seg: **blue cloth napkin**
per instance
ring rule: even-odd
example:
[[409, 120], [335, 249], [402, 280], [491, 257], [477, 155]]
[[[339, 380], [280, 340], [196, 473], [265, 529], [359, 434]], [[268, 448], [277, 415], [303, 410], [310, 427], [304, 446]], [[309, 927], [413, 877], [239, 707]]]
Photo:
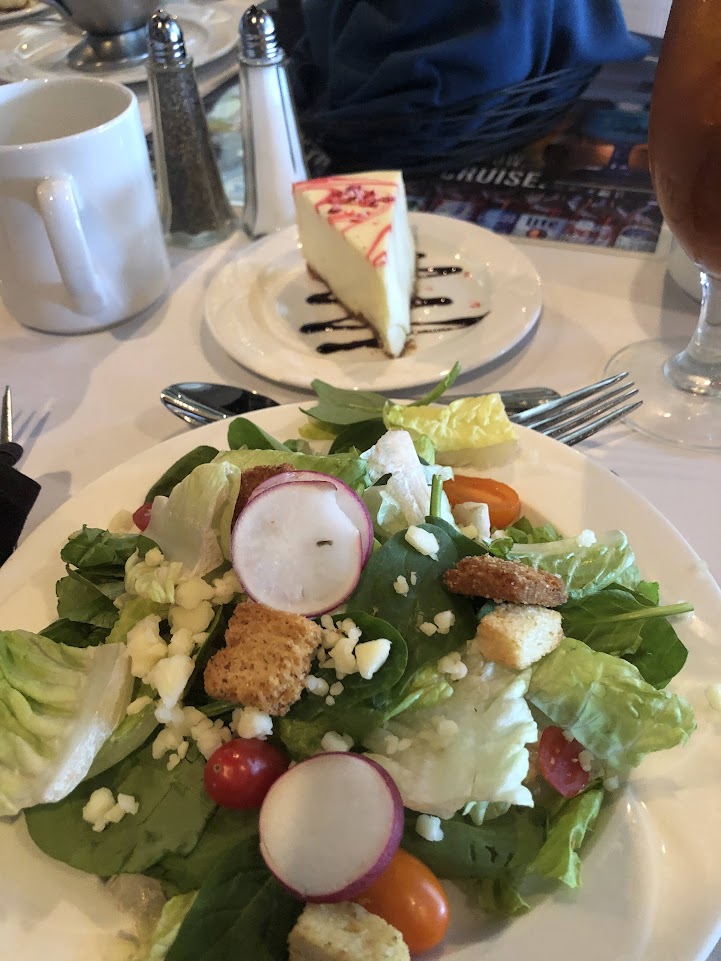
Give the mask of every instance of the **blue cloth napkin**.
[[565, 68], [600, 65], [607, 62], [633, 59], [645, 54], [645, 43], [628, 33], [618, 0], [304, 0], [305, 34], [293, 52], [290, 73], [299, 110], [311, 109], [339, 122], [377, 115], [407, 115], [428, 109], [445, 108], [524, 80]]

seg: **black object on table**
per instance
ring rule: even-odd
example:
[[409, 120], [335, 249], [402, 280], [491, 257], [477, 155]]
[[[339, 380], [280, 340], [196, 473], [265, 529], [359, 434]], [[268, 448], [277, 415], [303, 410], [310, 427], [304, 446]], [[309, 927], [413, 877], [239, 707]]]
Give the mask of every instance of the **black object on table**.
[[12, 419], [9, 387], [5, 389], [3, 400], [0, 451], [0, 565], [2, 565], [14, 551], [26, 520], [37, 498], [41, 488], [37, 482], [23, 474], [15, 467], [23, 452], [22, 446], [12, 441]]

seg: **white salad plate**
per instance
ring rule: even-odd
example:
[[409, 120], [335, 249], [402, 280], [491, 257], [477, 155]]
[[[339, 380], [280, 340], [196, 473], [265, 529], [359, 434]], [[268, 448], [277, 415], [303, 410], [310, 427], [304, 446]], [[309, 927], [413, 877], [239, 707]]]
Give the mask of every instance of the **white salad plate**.
[[[545, 518], [570, 535], [588, 527], [597, 531], [619, 528], [627, 532], [643, 575], [660, 581], [663, 601], [689, 600], [696, 612], [677, 619], [677, 630], [691, 651], [685, 668], [671, 686], [692, 701], [699, 727], [686, 746], [648, 757], [616, 797], [583, 854], [583, 886], [576, 892], [554, 887], [528, 914], [506, 923], [490, 922], [466, 907], [461, 895], [448, 885], [454, 920], [443, 948], [424, 956], [430, 961], [477, 961], [484, 956], [497, 961], [578, 961], [703, 961], [721, 933], [721, 813], [719, 774], [721, 716], [706, 703], [706, 686], [721, 680], [718, 625], [721, 621], [721, 593], [710, 574], [681, 536], [658, 512], [618, 478], [575, 451], [531, 431], [521, 430], [518, 456], [509, 464], [488, 473], [517, 487], [526, 511], [536, 520]], [[33, 846], [20, 819], [0, 821], [0, 843], [5, 869], [0, 876], [0, 940], [2, 957], [33, 961], [114, 961], [121, 956], [115, 934], [129, 928], [128, 918], [116, 907], [98, 880], [51, 860]], [[105, 527], [116, 509], [138, 507], [147, 489], [174, 460], [200, 443], [225, 448], [227, 424], [218, 423], [174, 438], [139, 455], [88, 486], [34, 531], [0, 572], [0, 626], [38, 630], [55, 618], [53, 582], [65, 572], [58, 556], [67, 536], [85, 523]], [[280, 439], [296, 436], [301, 417], [296, 407], [286, 406], [259, 412], [251, 418]]]
[[[109, 67], [92, 73], [75, 71], [67, 62], [67, 55], [83, 36], [59, 17], [55, 20], [25, 24], [0, 32], [0, 81], [14, 81], [84, 75], [100, 76], [127, 84], [145, 83], [148, 79], [145, 65]], [[176, 16], [182, 29], [188, 53], [193, 57], [196, 68], [213, 61], [232, 49], [238, 39], [236, 19], [228, 12], [217, 7], [186, 2], [179, 4], [169, 4], [167, 9]]]
[[[452, 302], [412, 308], [413, 342], [400, 358], [390, 359], [376, 346], [351, 346], [373, 338], [370, 328], [349, 317], [338, 303], [308, 303], [307, 298], [327, 292], [328, 287], [308, 274], [295, 227], [286, 228], [242, 250], [213, 277], [206, 294], [205, 315], [209, 329], [220, 346], [239, 364], [273, 381], [307, 389], [316, 377], [340, 387], [385, 391], [419, 386], [439, 381], [460, 358], [466, 372], [490, 365], [524, 340], [537, 324], [542, 306], [540, 278], [526, 254], [505, 239], [473, 224], [425, 212], [410, 214], [419, 256], [418, 297], [424, 299], [442, 298]], [[455, 272], [442, 276], [424, 276], [424, 269], [453, 268]]]
[[14, 10], [0, 10], [0, 29], [6, 26], [17, 23], [36, 16], [44, 10], [51, 13], [51, 9], [43, 4], [31, 0], [30, 4], [22, 9]]

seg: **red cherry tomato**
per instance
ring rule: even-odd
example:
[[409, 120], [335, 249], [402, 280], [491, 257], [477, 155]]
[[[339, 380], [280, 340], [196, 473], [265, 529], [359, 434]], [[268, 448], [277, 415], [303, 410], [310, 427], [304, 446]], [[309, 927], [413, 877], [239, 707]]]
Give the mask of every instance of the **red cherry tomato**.
[[399, 930], [411, 954], [421, 953], [439, 945], [446, 933], [450, 919], [449, 906], [445, 893], [439, 881], [426, 865], [403, 849], [398, 849], [388, 866], [376, 881], [352, 900], [395, 927]]
[[513, 488], [496, 480], [466, 475], [456, 474], [453, 478], [444, 482], [443, 487], [452, 507], [465, 502], [479, 502], [488, 504], [490, 523], [494, 528], [501, 529], [510, 525], [518, 519], [521, 513], [521, 502], [518, 494]]
[[289, 764], [289, 758], [275, 746], [261, 739], [239, 738], [225, 743], [214, 752], [206, 763], [204, 770], [204, 784], [207, 793], [216, 803], [224, 807], [246, 809], [259, 808], [272, 784], [284, 773]]
[[578, 756], [584, 749], [582, 744], [576, 740], [567, 740], [562, 729], [556, 726], [549, 726], [542, 733], [539, 744], [538, 753], [539, 768], [544, 779], [565, 798], [575, 797], [585, 789], [589, 781], [589, 773], [582, 768]]
[[152, 506], [152, 502], [147, 502], [137, 509], [133, 514], [133, 522], [141, 531], [145, 531], [150, 521]]

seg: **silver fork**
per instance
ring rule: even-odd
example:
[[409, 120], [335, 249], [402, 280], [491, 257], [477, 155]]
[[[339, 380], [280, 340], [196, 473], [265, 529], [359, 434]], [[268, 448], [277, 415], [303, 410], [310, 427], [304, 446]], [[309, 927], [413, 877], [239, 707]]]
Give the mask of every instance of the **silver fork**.
[[623, 417], [640, 406], [643, 402], [624, 403], [639, 393], [632, 380], [627, 380], [629, 372], [623, 372], [539, 405], [531, 409], [511, 415], [511, 421], [552, 437], [569, 446], [573, 446]]

